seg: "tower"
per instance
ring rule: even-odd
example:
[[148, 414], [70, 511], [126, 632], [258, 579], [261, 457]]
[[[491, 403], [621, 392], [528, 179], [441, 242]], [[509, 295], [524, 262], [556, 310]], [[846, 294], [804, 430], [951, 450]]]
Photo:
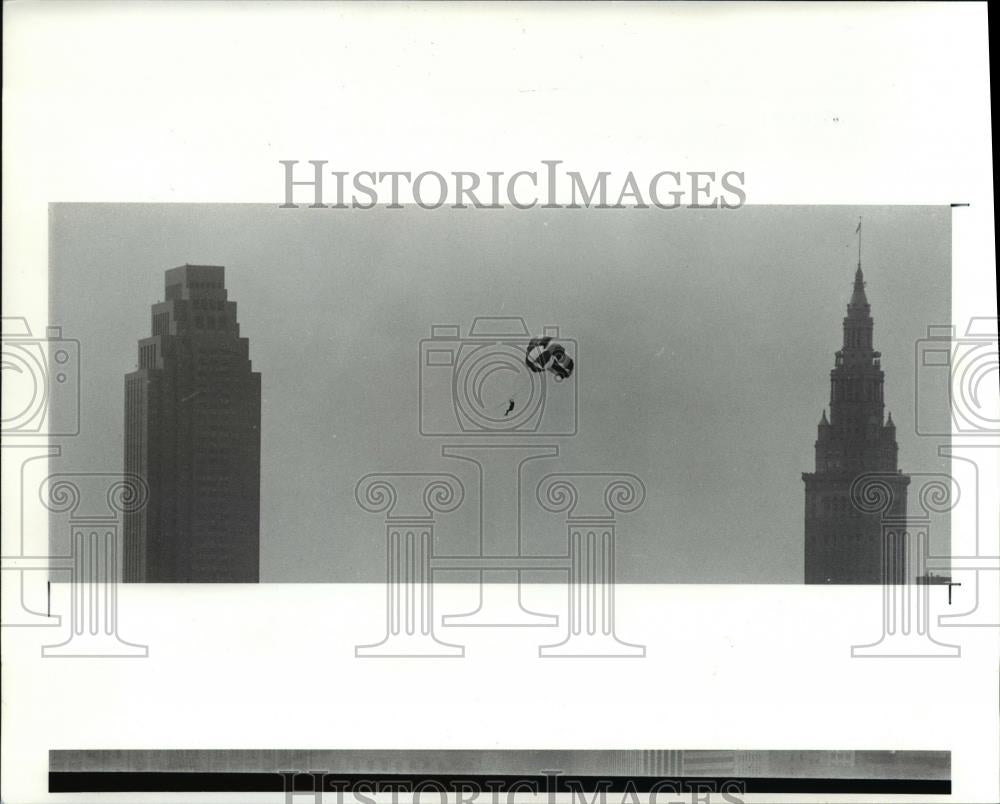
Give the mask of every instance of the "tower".
[[125, 516], [123, 580], [135, 582], [259, 582], [259, 518], [261, 375], [251, 369], [248, 339], [239, 337], [236, 303], [227, 299], [222, 266], [185, 265], [165, 272], [165, 300], [152, 305], [152, 335], [139, 341], [138, 369], [125, 376], [125, 471], [140, 475], [149, 486], [149, 501], [142, 511]]
[[[879, 516], [862, 514], [852, 503], [849, 491], [856, 477], [869, 472], [892, 473], [888, 481], [893, 497], [892, 516], [905, 517], [908, 477], [898, 470], [896, 433], [891, 414], [884, 420], [883, 373], [880, 363], [880, 353], [873, 350], [873, 323], [867, 298], [859, 251], [859, 260], [852, 293], [843, 322], [843, 346], [835, 355], [835, 367], [831, 370], [830, 417], [823, 410], [815, 444], [815, 472], [802, 474], [805, 485], [805, 583], [869, 584], [882, 583], [882, 523]], [[904, 567], [905, 554], [888, 558], [898, 567]]]

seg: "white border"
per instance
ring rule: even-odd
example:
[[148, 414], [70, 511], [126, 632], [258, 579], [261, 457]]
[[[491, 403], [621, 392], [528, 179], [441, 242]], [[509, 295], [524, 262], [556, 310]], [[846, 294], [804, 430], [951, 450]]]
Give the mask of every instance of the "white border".
[[[582, 170], [742, 170], [750, 203], [971, 203], [956, 214], [954, 321], [995, 313], [992, 184], [986, 7], [965, 5], [551, 5], [77, 4], [8, 3], [4, 8], [3, 310], [42, 326], [46, 318], [47, 205], [55, 201], [281, 201], [279, 159], [335, 159], [347, 169], [517, 170], [556, 157]], [[567, 746], [951, 748], [955, 801], [997, 801], [997, 633], [950, 629], [964, 647], [960, 661], [851, 661], [847, 646], [873, 630], [877, 590], [696, 586], [626, 587], [619, 592], [624, 637], [631, 622], [642, 625], [649, 658], [617, 665], [539, 661], [524, 635], [480, 643], [463, 662], [357, 663], [351, 648], [379, 631], [378, 588], [268, 585], [253, 589], [195, 589], [167, 607], [163, 589], [128, 589], [121, 626], [152, 646], [149, 661], [42, 662], [37, 632], [4, 633], [3, 800], [15, 802], [97, 799], [44, 795], [45, 750], [51, 747]]]

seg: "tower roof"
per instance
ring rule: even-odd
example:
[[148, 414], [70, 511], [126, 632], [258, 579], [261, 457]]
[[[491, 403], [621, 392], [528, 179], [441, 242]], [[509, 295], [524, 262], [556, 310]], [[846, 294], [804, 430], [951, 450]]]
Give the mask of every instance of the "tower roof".
[[853, 290], [849, 305], [851, 307], [867, 307], [869, 303], [866, 296], [865, 289], [865, 283], [860, 263], [855, 274]]

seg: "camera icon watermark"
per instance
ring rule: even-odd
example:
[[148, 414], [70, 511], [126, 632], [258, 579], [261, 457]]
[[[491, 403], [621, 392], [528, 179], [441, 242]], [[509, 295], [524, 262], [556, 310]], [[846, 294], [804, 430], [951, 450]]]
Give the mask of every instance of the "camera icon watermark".
[[[954, 326], [928, 326], [927, 337], [916, 342], [915, 365], [915, 426], [917, 435], [947, 437], [953, 433], [964, 436], [1000, 436], [1000, 408], [998, 394], [1000, 383], [1000, 356], [998, 352], [997, 318], [975, 317], [970, 319], [964, 336], [958, 337]], [[940, 398], [942, 386], [947, 387], [949, 404], [947, 409], [934, 403]]]
[[899, 474], [872, 472], [857, 476], [851, 486], [850, 499], [854, 508], [862, 514], [880, 516], [880, 527], [882, 591], [881, 634], [876, 642], [852, 645], [851, 654], [853, 658], [934, 657], [960, 657], [962, 647], [940, 641], [934, 636], [929, 568], [937, 557], [930, 552], [932, 514], [947, 515], [958, 505], [961, 489], [951, 476], [939, 473], [910, 475], [916, 487], [919, 512], [907, 512], [900, 502], [901, 487], [897, 481]]
[[[419, 341], [419, 436], [442, 438], [438, 454], [466, 479], [447, 473], [379, 472], [362, 477], [355, 494], [361, 508], [385, 516], [387, 564], [387, 628], [383, 641], [357, 646], [356, 656], [464, 656], [464, 646], [438, 639], [436, 628], [554, 628], [565, 622], [566, 639], [539, 645], [539, 657], [644, 657], [646, 647], [621, 640], [616, 633], [615, 571], [617, 515], [633, 513], [646, 497], [642, 481], [632, 473], [550, 471], [538, 482], [539, 463], [562, 457], [558, 439], [578, 434], [577, 342], [561, 336], [556, 326], [530, 331], [523, 317], [475, 317], [466, 337], [456, 325], [431, 325], [431, 337]], [[473, 609], [437, 615], [434, 603], [435, 573], [475, 573], [478, 597]], [[461, 514], [472, 553], [444, 552], [437, 546], [433, 530], [438, 514], [450, 514], [464, 499], [464, 481], [474, 509]], [[526, 580], [540, 573], [565, 577], [565, 615], [535, 611], [525, 601]], [[525, 513], [534, 500], [546, 512], [563, 514], [567, 547], [544, 554], [528, 548], [540, 535]], [[446, 478], [458, 488], [448, 498], [455, 506], [438, 506], [426, 493]]]
[[[577, 354], [577, 344], [573, 340], [560, 337], [558, 327], [546, 326], [540, 337], [533, 338], [522, 317], [477, 317], [464, 338], [458, 325], [432, 325], [430, 337], [420, 341], [420, 385], [419, 394], [420, 434], [427, 436], [473, 435], [478, 436], [512, 435], [571, 436], [576, 434], [578, 422], [577, 383], [573, 357]], [[552, 392], [552, 385], [558, 385], [558, 393]], [[547, 350], [538, 347], [552, 343]]]
[[67, 570], [70, 622], [66, 639], [61, 643], [42, 646], [42, 657], [96, 658], [149, 657], [148, 645], [129, 642], [119, 634], [119, 594], [122, 576], [122, 562], [127, 553], [123, 531], [124, 520], [141, 512], [149, 500], [149, 487], [142, 477], [132, 474], [90, 472], [86, 473], [58, 473], [47, 476], [39, 490], [39, 501], [53, 515], [66, 517], [69, 553], [67, 561], [53, 556], [52, 568]]
[[26, 319], [22, 317], [3, 317], [1, 326], [3, 395], [2, 408], [2, 433], [4, 437], [31, 436], [73, 436], [79, 434], [80, 350], [78, 341], [64, 338], [60, 327], [47, 327], [44, 338], [33, 336]]
[[[22, 461], [20, 505], [22, 526], [20, 555], [3, 555], [2, 569], [7, 576], [4, 590], [12, 580], [17, 597], [5, 600], [2, 626], [60, 626], [65, 618], [48, 610], [44, 616], [26, 605], [26, 573], [46, 573], [50, 579], [46, 586], [49, 610], [55, 601], [57, 608], [68, 609], [68, 625], [62, 642], [42, 646], [42, 657], [99, 658], [148, 657], [148, 646], [127, 641], [119, 634], [119, 600], [123, 557], [128, 557], [122, 529], [125, 519], [138, 514], [148, 503], [149, 489], [144, 479], [134, 474], [92, 472], [46, 474], [37, 488], [37, 495], [27, 494], [25, 469], [34, 462], [60, 454], [56, 451], [28, 457]], [[32, 495], [45, 512], [64, 523], [65, 528], [52, 529], [57, 543], [49, 545], [46, 555], [25, 551], [24, 508]]]

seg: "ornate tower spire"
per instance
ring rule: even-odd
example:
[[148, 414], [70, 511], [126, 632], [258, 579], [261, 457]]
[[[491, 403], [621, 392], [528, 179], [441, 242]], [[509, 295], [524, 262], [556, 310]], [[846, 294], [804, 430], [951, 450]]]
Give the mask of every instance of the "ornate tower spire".
[[861, 311], [867, 314], [870, 310], [870, 306], [867, 299], [865, 291], [865, 282], [860, 262], [855, 273], [853, 291], [848, 308], [849, 312], [855, 310]]
[[830, 374], [831, 385], [828, 421], [824, 413], [817, 429], [814, 472], [802, 474], [806, 487], [806, 535], [805, 568], [806, 583], [879, 583], [881, 578], [882, 547], [880, 541], [880, 523], [860, 515], [853, 507], [849, 498], [850, 487], [855, 478], [867, 472], [896, 473], [899, 479], [897, 498], [905, 513], [905, 488], [910, 479], [898, 471], [895, 427], [891, 419], [884, 420], [884, 373], [881, 367], [881, 354], [873, 348], [873, 321], [860, 259], [860, 224], [859, 220], [859, 261], [843, 325], [842, 347], [835, 353], [835, 364]]

